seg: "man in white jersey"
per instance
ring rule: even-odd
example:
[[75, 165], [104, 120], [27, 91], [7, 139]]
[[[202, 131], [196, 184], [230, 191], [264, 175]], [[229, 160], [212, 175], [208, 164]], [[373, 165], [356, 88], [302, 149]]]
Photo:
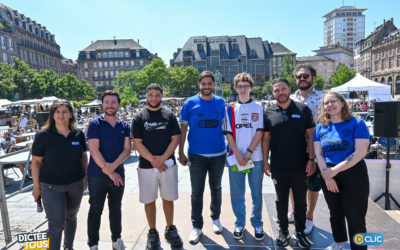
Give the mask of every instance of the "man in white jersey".
[[[227, 112], [225, 117], [223, 131], [228, 141], [230, 148], [230, 157], [236, 158], [236, 164], [230, 164], [229, 169], [231, 203], [233, 211], [236, 217], [235, 226], [233, 237], [238, 240], [243, 239], [243, 233], [246, 220], [245, 193], [245, 186], [246, 174], [250, 186], [253, 204], [252, 208], [251, 223], [254, 228], [255, 236], [255, 240], [262, 241], [265, 237], [262, 219], [262, 192], [263, 170], [263, 157], [261, 147], [261, 139], [263, 135], [263, 108], [261, 104], [254, 101], [249, 97], [254, 85], [254, 81], [249, 73], [240, 73], [234, 77], [234, 86], [239, 96], [238, 102], [228, 105]], [[253, 168], [240, 171], [236, 165], [245, 166], [251, 160], [254, 164]]]
[[[293, 100], [305, 104], [310, 108], [314, 117], [314, 121], [317, 125], [318, 121], [318, 115], [321, 104], [324, 94], [320, 91], [316, 90], [313, 86], [313, 84], [316, 78], [316, 70], [309, 64], [300, 64], [296, 66], [294, 72], [294, 76], [295, 76], [298, 89], [295, 93], [289, 97]], [[304, 231], [305, 234], [309, 234], [312, 230], [314, 225], [313, 220], [313, 216], [316, 205], [318, 199], [318, 195], [321, 188], [319, 181], [319, 172], [317, 167], [313, 175], [309, 176], [308, 180], [307, 203], [306, 224], [306, 228]], [[294, 222], [294, 209], [288, 214], [289, 222]], [[291, 192], [290, 196], [292, 207], [293, 209], [293, 197]]]

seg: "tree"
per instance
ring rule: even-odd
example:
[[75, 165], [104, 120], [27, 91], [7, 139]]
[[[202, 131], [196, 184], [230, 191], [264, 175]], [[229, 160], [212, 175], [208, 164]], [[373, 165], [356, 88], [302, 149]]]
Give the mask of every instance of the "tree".
[[317, 73], [316, 78], [314, 82], [314, 88], [318, 90], [322, 90], [324, 89], [324, 85], [325, 81], [323, 77], [319, 74], [318, 75]]
[[197, 69], [192, 66], [185, 67], [181, 66], [179, 67], [175, 65], [175, 66], [169, 68], [170, 72], [169, 83], [168, 85], [173, 95], [177, 95], [190, 96], [194, 94], [198, 89], [197, 81], [198, 79], [199, 73]]
[[143, 70], [138, 73], [137, 80], [138, 87], [142, 88], [143, 90], [151, 83], [157, 83], [161, 85], [162, 86], [167, 86], [168, 82], [169, 73], [166, 67], [166, 64], [160, 59], [153, 59], [151, 63], [143, 68]]
[[54, 84], [55, 92], [54, 92], [57, 97], [70, 100], [80, 100], [88, 98], [88, 99], [92, 99], [96, 98], [97, 94], [96, 90], [92, 86], [88, 84], [84, 81], [80, 81], [73, 75], [68, 73], [64, 75], [60, 78], [56, 80]]
[[119, 73], [114, 79], [114, 90], [118, 92], [120, 92], [126, 87], [131, 87], [132, 91], [137, 92], [138, 92], [145, 89], [145, 86], [140, 86], [137, 82], [139, 71], [133, 70], [132, 71], [124, 72]]
[[272, 81], [274, 80], [270, 79], [266, 82], [265, 83], [262, 89], [263, 93], [263, 94], [267, 94], [272, 95]]
[[[20, 58], [15, 57], [14, 59], [14, 63], [13, 68], [14, 68], [13, 81], [14, 83], [17, 87], [17, 92], [21, 100], [22, 99], [26, 99], [30, 97], [31, 97], [30, 92], [31, 89], [29, 88], [30, 82], [31, 81], [36, 78], [35, 77], [35, 71], [37, 74], [37, 71], [30, 69], [29, 65], [24, 61], [19, 59]], [[28, 82], [26, 84], [24, 81], [24, 77], [26, 77]]]
[[336, 87], [345, 83], [355, 77], [356, 73], [355, 71], [349, 69], [346, 64], [340, 64], [342, 65], [338, 65], [338, 70], [331, 76], [329, 80], [330, 84], [328, 85], [331, 87]]
[[279, 77], [282, 78], [286, 78], [288, 81], [291, 88], [292, 93], [293, 92], [297, 90], [297, 85], [293, 75], [294, 67], [294, 63], [292, 57], [288, 53], [284, 58], [281, 65], [281, 69], [279, 71]]
[[231, 84], [227, 83], [223, 83], [225, 84], [222, 84], [223, 88], [223, 95], [224, 97], [228, 97], [232, 96], [233, 90], [232, 92]]
[[120, 89], [119, 94], [120, 92], [121, 98], [121, 106], [125, 106], [127, 104], [134, 104], [138, 103], [139, 99], [138, 100], [137, 95], [138, 94], [134, 93], [133, 88], [132, 86], [125, 86], [124, 88]]
[[2, 98], [11, 99], [16, 96], [17, 91], [17, 87], [14, 83], [13, 80], [14, 70], [12, 66], [5, 63], [0, 63], [0, 72], [1, 70], [0, 79], [0, 97]]
[[262, 86], [255, 86], [252, 91], [254, 95], [258, 98], [263, 95], [263, 91]]

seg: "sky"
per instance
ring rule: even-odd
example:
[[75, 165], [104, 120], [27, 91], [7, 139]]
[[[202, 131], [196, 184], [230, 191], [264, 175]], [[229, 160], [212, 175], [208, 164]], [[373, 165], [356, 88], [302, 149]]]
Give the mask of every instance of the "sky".
[[62, 56], [76, 60], [80, 51], [90, 45], [92, 41], [107, 39], [135, 39], [152, 53], [157, 53], [168, 66], [169, 62], [177, 48], [182, 48], [189, 37], [194, 36], [244, 35], [248, 37], [259, 37], [270, 42], [279, 42], [299, 56], [306, 56], [315, 55], [312, 51], [323, 45], [323, 16], [329, 12], [344, 5], [367, 9], [364, 13], [366, 17], [366, 37], [386, 19], [394, 18], [394, 24], [400, 28], [400, 0], [394, 0], [285, 0], [203, 0], [199, 1], [187, 0], [71, 0], [0, 0], [4, 4], [45, 26], [55, 36], [56, 42], [60, 45]]

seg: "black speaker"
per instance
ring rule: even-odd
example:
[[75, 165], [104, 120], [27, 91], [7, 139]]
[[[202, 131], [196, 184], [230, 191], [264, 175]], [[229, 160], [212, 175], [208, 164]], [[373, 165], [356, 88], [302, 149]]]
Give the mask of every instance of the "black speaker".
[[49, 112], [41, 112], [37, 113], [37, 121], [40, 127], [40, 128], [45, 125], [46, 122], [48, 118], [49, 114]]
[[393, 138], [400, 137], [400, 102], [391, 101], [389, 102], [375, 102], [374, 117], [374, 136], [383, 137], [391, 137]]

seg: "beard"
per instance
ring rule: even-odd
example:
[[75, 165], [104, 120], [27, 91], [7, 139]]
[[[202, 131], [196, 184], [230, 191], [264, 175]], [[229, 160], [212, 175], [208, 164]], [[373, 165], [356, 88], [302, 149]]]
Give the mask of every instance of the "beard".
[[157, 108], [161, 105], [161, 101], [159, 102], [155, 105], [154, 106], [152, 105], [147, 101], [146, 100], [147, 105], [152, 108]]
[[[313, 82], [309, 81], [311, 82], [304, 81], [300, 81], [297, 85], [297, 87], [301, 90], [307, 90], [312, 87]], [[304, 86], [305, 85], [300, 86], [301, 83], [305, 83], [308, 85]]]
[[[208, 96], [212, 95], [213, 92], [212, 89], [205, 89], [201, 90], [202, 95], [204, 96]], [[210, 90], [210, 92], [208, 93], [204, 92], [207, 91]]]
[[113, 112], [108, 112], [105, 110], [104, 109], [104, 114], [107, 116], [116, 116], [117, 112], [117, 110]]
[[[278, 98], [276, 98], [277, 103], [281, 103], [279, 104], [286, 103], [289, 99], [289, 95], [282, 95], [278, 96]], [[285, 96], [285, 99], [283, 100], [282, 101], [280, 97], [284, 96]]]

